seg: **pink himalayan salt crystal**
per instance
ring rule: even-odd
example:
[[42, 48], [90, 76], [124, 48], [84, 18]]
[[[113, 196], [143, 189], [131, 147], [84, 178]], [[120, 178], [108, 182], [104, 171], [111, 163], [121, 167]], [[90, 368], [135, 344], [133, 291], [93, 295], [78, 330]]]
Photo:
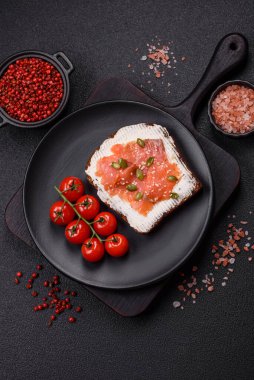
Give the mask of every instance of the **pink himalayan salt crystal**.
[[181, 305], [182, 304], [178, 301], [174, 301], [173, 303], [173, 307], [176, 308], [180, 307]]
[[228, 133], [242, 134], [250, 131], [254, 129], [254, 90], [246, 86], [240, 85], [229, 85], [216, 96], [212, 103], [212, 115], [217, 125], [223, 130]]

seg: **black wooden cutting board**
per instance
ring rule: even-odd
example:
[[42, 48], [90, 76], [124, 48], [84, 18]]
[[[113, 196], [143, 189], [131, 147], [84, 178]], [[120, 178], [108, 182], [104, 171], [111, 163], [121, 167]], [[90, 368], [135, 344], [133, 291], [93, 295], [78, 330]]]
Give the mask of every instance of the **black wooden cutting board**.
[[[152, 99], [126, 80], [117, 78], [108, 79], [98, 84], [87, 101], [86, 105], [108, 100], [132, 100], [154, 105], [167, 111], [181, 121], [194, 135], [203, 149], [208, 161], [213, 177], [215, 189], [215, 201], [214, 214], [216, 214], [229, 198], [239, 182], [240, 174], [238, 164], [232, 156], [196, 131], [193, 123], [193, 119], [198, 106], [204, 97], [223, 76], [231, 70], [243, 63], [247, 55], [247, 43], [244, 37], [238, 34], [230, 34], [222, 39], [218, 45], [205, 73], [197, 86], [187, 99], [175, 107], [167, 108]], [[167, 282], [165, 279], [164, 281], [142, 288], [131, 290], [107, 290], [89, 286], [85, 286], [89, 291], [119, 314], [123, 316], [134, 316], [139, 314], [148, 307]], [[7, 205], [5, 216], [7, 224], [12, 233], [22, 240], [32, 248], [37, 249], [30, 235], [24, 218], [22, 200], [22, 185]]]

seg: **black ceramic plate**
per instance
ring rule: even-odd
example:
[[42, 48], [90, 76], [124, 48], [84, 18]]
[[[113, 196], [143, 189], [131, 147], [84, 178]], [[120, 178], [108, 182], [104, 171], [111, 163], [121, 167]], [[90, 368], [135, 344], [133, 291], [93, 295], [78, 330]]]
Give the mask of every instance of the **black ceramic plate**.
[[[27, 223], [31, 234], [39, 249], [52, 264], [67, 275], [83, 283], [100, 287], [117, 289], [132, 288], [149, 284], [165, 277], [177, 268], [189, 257], [200, 241], [206, 231], [211, 214], [213, 199], [213, 187], [211, 174], [205, 157], [201, 148], [193, 136], [181, 123], [164, 111], [141, 103], [117, 101], [92, 105], [74, 113], [57, 124], [43, 139], [36, 150], [29, 164], [24, 183], [24, 209]], [[192, 199], [168, 217], [152, 232], [147, 235], [142, 235], [137, 233], [118, 217], [119, 231], [127, 236], [130, 242], [130, 251], [124, 258], [115, 259], [107, 255], [102, 262], [95, 264], [88, 263], [82, 258], [79, 246], [72, 246], [67, 243], [64, 236], [64, 228], [52, 224], [49, 219], [49, 209], [52, 203], [58, 199], [54, 186], [59, 184], [64, 177], [71, 175], [77, 176], [85, 180], [84, 169], [88, 159], [95, 149], [110, 135], [124, 126], [141, 122], [154, 123], [167, 127], [190, 166], [202, 182], [203, 190]], [[85, 181], [88, 193], [96, 194], [95, 190]]]

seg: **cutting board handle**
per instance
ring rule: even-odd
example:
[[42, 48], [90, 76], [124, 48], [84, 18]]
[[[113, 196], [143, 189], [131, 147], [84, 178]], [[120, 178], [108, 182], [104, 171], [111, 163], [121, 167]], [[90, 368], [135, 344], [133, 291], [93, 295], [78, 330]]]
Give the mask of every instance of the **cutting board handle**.
[[170, 112], [174, 114], [184, 123], [187, 114], [193, 120], [196, 110], [199, 104], [207, 94], [222, 77], [237, 66], [245, 61], [248, 51], [248, 43], [246, 39], [243, 35], [235, 33], [231, 33], [222, 38], [216, 47], [213, 55], [205, 72], [197, 85], [187, 98], [177, 106], [170, 108]]

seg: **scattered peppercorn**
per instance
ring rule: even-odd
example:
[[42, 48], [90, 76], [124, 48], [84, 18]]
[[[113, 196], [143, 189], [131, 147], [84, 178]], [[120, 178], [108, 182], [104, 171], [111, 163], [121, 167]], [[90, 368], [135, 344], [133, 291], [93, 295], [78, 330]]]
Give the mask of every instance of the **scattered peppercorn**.
[[[34, 306], [33, 309], [34, 312], [44, 311], [48, 309], [53, 309], [54, 315], [51, 315], [48, 325], [49, 327], [52, 326], [53, 321], [56, 320], [56, 316], [61, 314], [68, 310], [70, 310], [74, 307], [72, 306], [70, 297], [66, 297], [61, 299], [62, 295], [66, 296], [70, 294], [73, 298], [77, 296], [77, 291], [71, 291], [67, 290], [61, 291], [60, 287], [52, 287], [52, 283], [60, 283], [60, 278], [57, 274], [50, 279], [42, 281], [42, 285], [47, 288], [47, 287], [51, 286], [51, 288], [47, 295], [49, 297], [43, 296], [42, 299], [42, 303]], [[40, 275], [36, 272], [33, 272], [26, 286], [27, 289], [31, 289], [35, 278], [36, 278]], [[34, 297], [38, 297], [39, 295], [38, 291], [33, 290], [30, 294]], [[77, 322], [75, 317], [69, 317], [68, 321], [71, 323]], [[75, 311], [79, 314], [82, 310], [81, 306], [76, 306]], [[37, 270], [41, 270], [44, 268], [39, 264], [35, 266]], [[19, 278], [15, 276], [15, 283], [18, 284], [19, 282]], [[17, 273], [22, 273], [21, 271]]]
[[76, 318], [71, 316], [71, 317], [68, 318], [69, 323], [75, 323], [76, 322]]

